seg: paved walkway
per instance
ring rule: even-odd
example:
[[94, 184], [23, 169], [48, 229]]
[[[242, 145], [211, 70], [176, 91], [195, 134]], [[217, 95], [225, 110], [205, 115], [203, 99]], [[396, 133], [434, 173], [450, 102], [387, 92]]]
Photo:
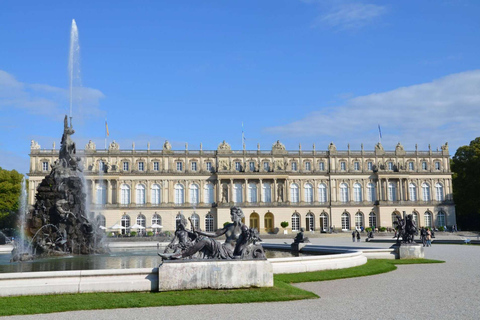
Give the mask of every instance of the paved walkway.
[[[43, 315], [5, 317], [1, 319], [63, 320], [67, 318], [74, 319], [92, 319], [96, 320], [111, 319], [221, 319], [329, 319], [478, 319], [480, 311], [480, 246], [468, 245], [434, 245], [430, 248], [425, 248], [425, 258], [445, 260], [445, 264], [410, 265], [398, 266], [397, 270], [383, 274], [358, 278], [298, 284], [302, 288], [319, 294], [320, 299], [286, 302], [223, 305], [198, 305], [190, 306], [81, 311]], [[375, 243], [352, 243], [349, 237], [328, 237], [311, 239], [314, 244], [372, 247], [387, 247], [391, 244]], [[269, 242], [282, 243], [291, 239], [269, 239]]]

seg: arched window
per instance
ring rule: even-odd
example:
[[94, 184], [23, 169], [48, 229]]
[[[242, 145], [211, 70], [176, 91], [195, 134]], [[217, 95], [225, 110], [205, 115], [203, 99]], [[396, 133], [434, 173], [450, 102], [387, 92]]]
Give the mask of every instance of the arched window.
[[290, 201], [293, 203], [298, 203], [299, 201], [299, 189], [297, 184], [293, 183], [290, 186]]
[[391, 182], [389, 182], [388, 185], [388, 200], [391, 201], [396, 201], [396, 187], [395, 183]]
[[106, 220], [104, 215], [100, 214], [96, 216], [97, 227], [103, 226], [101, 227], [106, 227]]
[[436, 200], [439, 201], [444, 201], [444, 197], [443, 186], [441, 183], [437, 183], [435, 184], [436, 192]]
[[343, 212], [341, 216], [342, 230], [349, 230], [350, 228], [350, 217], [348, 213], [347, 212]]
[[[161, 216], [156, 213], [155, 213], [152, 218], [152, 228], [153, 232], [156, 234], [161, 231], [162, 222], [161, 217]], [[153, 227], [154, 226], [161, 226], [159, 227]]]
[[209, 183], [206, 183], [204, 187], [204, 198], [205, 203], [210, 204], [214, 203], [214, 199], [213, 184]]
[[137, 184], [136, 189], [136, 204], [139, 205], [143, 205], [146, 203], [145, 194], [145, 186], [142, 184]]
[[300, 217], [299, 213], [295, 212], [296, 213], [293, 213], [291, 218], [292, 220], [292, 231], [299, 231], [300, 229]]
[[423, 201], [430, 201], [430, 186], [429, 184], [424, 182], [423, 184], [422, 182], [422, 189]]
[[191, 184], [189, 188], [189, 203], [194, 205], [198, 204], [199, 200], [199, 188], [197, 184]]
[[410, 201], [417, 201], [417, 196], [416, 185], [412, 183], [409, 183], [409, 197]]
[[321, 183], [318, 187], [318, 195], [319, 199], [318, 199], [320, 203], [326, 203], [327, 201], [327, 189], [325, 184]]
[[182, 222], [182, 220], [185, 220], [185, 216], [184, 218], [183, 214], [179, 213], [179, 215], [178, 213], [175, 220], [176, 222], [176, 228], [177, 230], [179, 226]]
[[443, 211], [439, 211], [437, 214], [437, 221], [436, 225], [439, 227], [444, 227], [446, 226], [445, 219], [445, 213]]
[[233, 198], [235, 203], [242, 203], [243, 201], [242, 188], [242, 184], [240, 183], [235, 183], [233, 187]]
[[256, 183], [248, 183], [247, 196], [247, 202], [252, 203], [256, 203], [257, 201], [257, 188]]
[[315, 218], [313, 213], [309, 212], [306, 216], [306, 221], [307, 231], [314, 231], [315, 229]]
[[124, 184], [122, 184], [121, 187], [121, 203], [122, 205], [126, 205], [130, 204], [130, 188], [128, 185]]
[[258, 213], [254, 212], [250, 214], [250, 228], [259, 230], [259, 217]]
[[209, 213], [209, 214], [206, 215], [205, 220], [205, 226], [206, 232], [213, 232], [214, 230], [214, 219], [213, 215]]
[[340, 201], [345, 203], [349, 201], [348, 186], [346, 183], [341, 183], [340, 186]]
[[143, 227], [143, 230], [142, 228], [138, 228], [138, 235], [143, 234], [145, 233], [146, 223], [146, 219], [144, 215], [142, 214], [137, 215], [136, 224]]
[[126, 234], [129, 231], [130, 227], [130, 217], [131, 216], [124, 214], [121, 219], [121, 225], [126, 229], [122, 229], [122, 234]]
[[426, 211], [424, 215], [424, 223], [425, 227], [432, 227], [432, 214], [428, 211]]
[[199, 221], [200, 219], [198, 215], [199, 214], [193, 213], [190, 219], [191, 219], [191, 221], [195, 229], [198, 230], [200, 229]]
[[362, 200], [362, 188], [360, 184], [359, 183], [355, 183], [353, 187], [354, 189], [354, 201], [357, 202], [361, 202]]
[[320, 216], [320, 226], [322, 229], [322, 231], [326, 232], [328, 229], [329, 228], [328, 223], [328, 214], [326, 212], [322, 212]]
[[372, 201], [370, 202], [376, 201], [376, 191], [375, 184], [373, 183], [368, 183], [367, 186], [367, 201]]
[[106, 203], [107, 195], [105, 183], [102, 181], [96, 185], [96, 204], [101, 205], [105, 205]]
[[369, 217], [369, 227], [374, 228], [377, 226], [376, 215], [374, 212], [370, 212]]
[[184, 202], [184, 189], [183, 185], [177, 183], [174, 188], [175, 190], [175, 204], [178, 205], [182, 205]]
[[312, 203], [313, 201], [313, 188], [311, 184], [309, 183], [308, 183], [304, 185], [304, 192], [305, 202], [308, 203]]
[[358, 211], [355, 215], [355, 225], [356, 229], [362, 229], [364, 226], [364, 220], [363, 213], [359, 212]]
[[262, 189], [263, 187], [262, 193], [262, 197], [263, 197], [262, 201], [266, 203], [271, 203], [272, 201], [272, 195], [271, 184], [269, 183], [263, 183]]
[[154, 205], [159, 205], [161, 201], [161, 189], [159, 184], [153, 184], [151, 188], [151, 203]]
[[264, 222], [265, 228], [267, 232], [273, 232], [274, 226], [274, 217], [272, 213], [271, 212], [267, 212], [264, 217]]

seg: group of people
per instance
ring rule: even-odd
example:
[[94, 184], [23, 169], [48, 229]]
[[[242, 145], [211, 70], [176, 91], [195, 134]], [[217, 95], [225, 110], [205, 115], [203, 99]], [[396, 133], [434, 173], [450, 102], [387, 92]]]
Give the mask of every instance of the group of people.
[[420, 231], [420, 238], [424, 247], [430, 247], [431, 245], [431, 239], [434, 238], [434, 233], [433, 229], [422, 227]]

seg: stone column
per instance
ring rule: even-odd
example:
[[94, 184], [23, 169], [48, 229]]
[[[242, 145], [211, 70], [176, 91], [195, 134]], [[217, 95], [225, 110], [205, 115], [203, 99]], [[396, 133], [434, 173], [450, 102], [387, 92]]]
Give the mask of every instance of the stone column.
[[401, 178], [399, 178], [399, 200], [402, 201], [403, 201], [403, 179]]
[[204, 191], [205, 181], [201, 180], [200, 183], [199, 190], [200, 188], [199, 193], [199, 197], [198, 202], [201, 203], [205, 203], [204, 195]]
[[111, 180], [108, 179], [106, 180], [107, 184], [107, 204], [112, 204], [112, 185]]
[[152, 184], [151, 181], [147, 180], [146, 183], [145, 189], [146, 197], [146, 204], [149, 205], [151, 204], [151, 188]]
[[243, 202], [248, 202], [247, 199], [247, 194], [248, 190], [247, 192], [248, 186], [248, 179], [244, 179], [244, 187], [242, 191], [243, 191]]
[[262, 195], [263, 191], [263, 181], [260, 177], [259, 181], [258, 185], [259, 185], [258, 189], [259, 189], [257, 193], [257, 201], [258, 203], [262, 203], [263, 201]]
[[228, 199], [229, 202], [234, 202], [233, 195], [234, 182], [233, 179], [230, 179], [230, 187], [228, 191], [229, 196]]
[[[277, 180], [276, 177], [273, 181], [273, 192], [271, 191], [273, 193], [273, 197], [272, 202], [277, 202], [278, 198], [277, 191]], [[263, 193], [263, 190], [262, 191]]]
[[300, 180], [298, 184], [299, 186], [299, 203], [301, 202], [305, 202], [304, 195], [304, 181]]
[[96, 187], [95, 189], [96, 185], [95, 180], [91, 180], [91, 204], [96, 204]]
[[221, 181], [219, 178], [216, 182], [215, 187], [215, 191], [214, 189], [215, 195], [215, 199], [214, 199], [216, 203], [220, 203], [222, 201], [222, 197], [221, 193], [222, 189]]
[[117, 195], [116, 203], [119, 204], [121, 203], [121, 184], [122, 184], [119, 179], [116, 179], [116, 189], [117, 187], [116, 191]]

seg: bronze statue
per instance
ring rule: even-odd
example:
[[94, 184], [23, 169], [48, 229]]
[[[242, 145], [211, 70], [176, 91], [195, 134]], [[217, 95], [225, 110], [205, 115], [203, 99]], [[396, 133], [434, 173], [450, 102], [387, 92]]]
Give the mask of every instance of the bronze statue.
[[[262, 240], [258, 236], [258, 232], [254, 229], [249, 229], [242, 221], [244, 214], [240, 207], [232, 207], [230, 211], [232, 222], [226, 225], [222, 228], [213, 233], [209, 233], [197, 230], [192, 226], [192, 230], [197, 236], [192, 245], [177, 253], [158, 253], [164, 259], [181, 259], [191, 257], [201, 251], [200, 256], [204, 259], [265, 259], [265, 257], [262, 246], [255, 243]], [[214, 239], [222, 235], [226, 235], [226, 241], [222, 243]]]
[[310, 243], [309, 238], [304, 236], [304, 231], [306, 230], [302, 227], [301, 229], [300, 227], [300, 232], [298, 233], [294, 239], [294, 242], [295, 244], [300, 243]]
[[414, 243], [414, 237], [418, 230], [412, 215], [410, 214], [408, 215], [407, 215], [406, 219], [404, 219], [398, 215], [396, 217], [397, 221], [394, 222], [396, 231], [397, 240], [397, 244], [404, 243]]

